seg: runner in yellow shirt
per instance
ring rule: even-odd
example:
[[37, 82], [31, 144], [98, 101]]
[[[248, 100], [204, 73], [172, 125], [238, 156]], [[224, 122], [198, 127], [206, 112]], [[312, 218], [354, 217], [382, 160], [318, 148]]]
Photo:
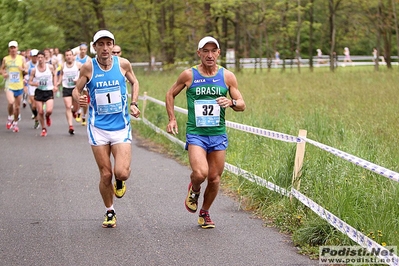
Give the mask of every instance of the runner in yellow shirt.
[[8, 45], [9, 49], [9, 54], [3, 58], [2, 63], [0, 70], [5, 80], [5, 88], [6, 96], [8, 103], [8, 120], [6, 126], [7, 130], [13, 128], [14, 133], [19, 131], [17, 123], [19, 119], [20, 109], [21, 102], [24, 91], [23, 77], [26, 71], [26, 65], [25, 58], [18, 54], [18, 43], [15, 41], [10, 41]]

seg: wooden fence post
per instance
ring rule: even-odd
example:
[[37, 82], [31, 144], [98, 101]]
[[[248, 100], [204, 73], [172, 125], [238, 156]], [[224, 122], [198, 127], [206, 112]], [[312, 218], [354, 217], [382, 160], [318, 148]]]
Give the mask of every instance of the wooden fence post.
[[[305, 152], [305, 146], [306, 142], [302, 141], [304, 142], [297, 143], [296, 153], [295, 157], [293, 174], [292, 181], [292, 187], [296, 189], [297, 190], [299, 190], [300, 186], [301, 176], [303, 163]], [[307, 130], [299, 130], [299, 132], [298, 136], [301, 137], [305, 137], [306, 139], [307, 134]], [[290, 197], [291, 201], [292, 199], [292, 194]]]

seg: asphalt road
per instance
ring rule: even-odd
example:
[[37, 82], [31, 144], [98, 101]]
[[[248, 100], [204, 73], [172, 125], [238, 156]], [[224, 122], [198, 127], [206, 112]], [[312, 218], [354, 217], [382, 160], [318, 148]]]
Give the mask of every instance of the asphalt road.
[[262, 221], [239, 209], [238, 203], [226, 195], [220, 194], [211, 209], [212, 218], [216, 224], [216, 229], [200, 229], [196, 222], [197, 216], [186, 211], [184, 204], [190, 169], [165, 156], [139, 146], [137, 140], [133, 141], [131, 178], [127, 182], [127, 193], [122, 199], [116, 199], [115, 206], [118, 220], [116, 229], [105, 229], [101, 227], [105, 210], [98, 189], [99, 174], [87, 139], [85, 127], [75, 122], [76, 135], [70, 137], [64, 113], [62, 98], [56, 98], [52, 126], [48, 128], [48, 137], [40, 137], [40, 129], [34, 130], [29, 108], [22, 109], [22, 119], [19, 124], [20, 132], [16, 133], [6, 129], [6, 104], [5, 93], [0, 91], [0, 116], [3, 123], [0, 127], [0, 207], [1, 211], [0, 226], [0, 265], [222, 265], [318, 265], [318, 261], [311, 260], [305, 256], [298, 254], [289, 237], [272, 228], [264, 227]]

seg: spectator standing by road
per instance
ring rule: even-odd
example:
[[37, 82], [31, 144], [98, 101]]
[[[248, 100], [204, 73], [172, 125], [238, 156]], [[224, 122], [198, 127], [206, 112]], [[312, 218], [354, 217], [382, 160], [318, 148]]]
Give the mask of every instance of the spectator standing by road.
[[348, 47], [345, 47], [344, 50], [344, 62], [343, 66], [345, 67], [346, 63], [352, 63], [352, 61], [350, 55], [350, 51]]
[[[197, 54], [201, 60], [200, 64], [185, 70], [178, 76], [177, 80], [168, 91], [166, 95], [166, 108], [169, 118], [167, 133], [178, 134], [178, 127], [174, 113], [174, 98], [186, 88], [188, 115], [186, 138], [186, 149], [188, 153], [190, 165], [192, 169], [188, 191], [185, 201], [185, 208], [193, 214], [197, 211], [201, 185], [207, 178], [207, 185], [204, 194], [202, 207], [199, 213], [198, 224], [203, 228], [214, 228], [215, 224], [210, 217], [209, 210], [218, 193], [220, 183], [220, 179], [224, 169], [225, 159], [228, 142], [225, 125], [225, 111], [230, 108], [235, 111], [244, 111], [246, 106], [238, 87], [237, 79], [234, 74], [216, 63], [220, 53], [219, 43], [215, 38], [208, 36], [199, 41]], [[228, 93], [232, 99], [227, 98]]]

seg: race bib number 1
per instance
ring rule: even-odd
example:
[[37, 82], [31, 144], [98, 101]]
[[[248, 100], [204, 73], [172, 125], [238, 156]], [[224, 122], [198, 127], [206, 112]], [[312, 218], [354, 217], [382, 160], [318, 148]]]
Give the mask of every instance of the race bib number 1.
[[96, 89], [95, 92], [95, 96], [97, 107], [97, 113], [100, 115], [108, 114], [112, 114], [122, 112], [122, 103], [120, 90], [119, 86], [117, 87], [113, 87], [102, 89]]
[[195, 112], [196, 124], [197, 127], [210, 127], [219, 126], [220, 122], [220, 107], [217, 103], [216, 100], [196, 100], [198, 101], [194, 101]]

